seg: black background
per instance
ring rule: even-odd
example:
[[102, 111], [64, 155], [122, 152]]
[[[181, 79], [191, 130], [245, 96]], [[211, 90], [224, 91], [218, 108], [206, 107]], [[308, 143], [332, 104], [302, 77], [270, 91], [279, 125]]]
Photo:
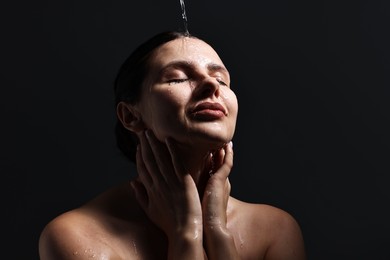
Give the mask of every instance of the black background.
[[[320, 1], [298, 0], [254, 1], [186, 0], [189, 31], [202, 37], [216, 48], [232, 75], [232, 86], [240, 101], [239, 117], [234, 143], [235, 163], [231, 178], [233, 196], [243, 200], [274, 205], [291, 213], [302, 227], [309, 260], [336, 259], [390, 259], [389, 165], [390, 145], [390, 80], [389, 1]], [[0, 152], [0, 170], [2, 178], [2, 232], [3, 242], [2, 259], [38, 259], [38, 236], [45, 224], [55, 216], [88, 200], [110, 186], [134, 176], [134, 168], [120, 154], [115, 145], [113, 130], [115, 123], [112, 84], [117, 70], [129, 53], [141, 42], [157, 32], [170, 29], [183, 29], [179, 0], [110, 1], [98, 0], [68, 0], [32, 1], [11, 1], [1, 8], [1, 66], [0, 113], [1, 119]]]

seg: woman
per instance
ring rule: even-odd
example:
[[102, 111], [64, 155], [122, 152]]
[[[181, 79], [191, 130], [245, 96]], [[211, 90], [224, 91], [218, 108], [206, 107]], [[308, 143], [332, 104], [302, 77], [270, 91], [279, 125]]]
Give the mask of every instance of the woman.
[[269, 259], [301, 260], [305, 258], [303, 240], [299, 226], [292, 216], [284, 211], [268, 205], [246, 203], [230, 196], [230, 185], [228, 177], [233, 165], [233, 149], [232, 142], [238, 110], [237, 98], [230, 87], [230, 76], [219, 56], [211, 46], [194, 36], [179, 32], [164, 32], [153, 37], [137, 48], [121, 67], [115, 83], [116, 104], [118, 123], [116, 130], [118, 146], [128, 158], [136, 163], [138, 175], [135, 179], [113, 188], [82, 206], [58, 216], [47, 225], [41, 234], [39, 246], [41, 260], [80, 259]]

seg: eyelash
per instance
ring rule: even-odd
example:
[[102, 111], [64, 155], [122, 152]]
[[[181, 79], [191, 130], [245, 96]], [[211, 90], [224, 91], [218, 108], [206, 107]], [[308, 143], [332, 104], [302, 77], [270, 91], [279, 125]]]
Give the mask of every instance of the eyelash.
[[188, 78], [185, 78], [181, 79], [174, 79], [167, 81], [169, 84], [177, 84], [182, 83], [189, 80]]
[[[189, 78], [184, 78], [182, 79], [176, 79], [168, 80], [167, 83], [172, 84], [177, 84], [185, 82], [189, 80]], [[224, 86], [228, 86], [227, 85], [225, 82], [218, 78], [216, 78], [216, 81], [220, 84]]]
[[224, 86], [228, 86], [227, 85], [225, 82], [218, 78], [216, 78], [217, 82], [222, 85]]

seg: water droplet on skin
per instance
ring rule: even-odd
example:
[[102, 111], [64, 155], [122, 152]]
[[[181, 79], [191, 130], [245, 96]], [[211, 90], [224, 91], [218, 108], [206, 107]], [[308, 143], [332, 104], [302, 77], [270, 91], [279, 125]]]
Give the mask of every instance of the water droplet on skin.
[[133, 239], [132, 244], [133, 242], [134, 252], [137, 256], [138, 254], [137, 247], [135, 242]]
[[[84, 250], [84, 254], [85, 254], [90, 258], [95, 258], [96, 256], [96, 255], [91, 248], [88, 248]], [[77, 253], [78, 255], [78, 252]]]
[[199, 236], [199, 232], [197, 231], [195, 231], [194, 235], [194, 239], [197, 239]]
[[242, 233], [238, 233], [238, 235], [240, 243], [240, 248], [243, 248], [244, 246], [244, 240], [241, 234]]

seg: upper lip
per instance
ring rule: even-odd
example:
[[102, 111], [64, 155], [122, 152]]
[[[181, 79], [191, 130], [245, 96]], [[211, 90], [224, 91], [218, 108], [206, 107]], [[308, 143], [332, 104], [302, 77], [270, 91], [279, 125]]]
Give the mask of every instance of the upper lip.
[[196, 105], [191, 111], [191, 113], [197, 112], [201, 110], [207, 110], [205, 109], [214, 110], [219, 110], [223, 112], [226, 116], [226, 110], [220, 103], [214, 102], [203, 102], [201, 103]]

